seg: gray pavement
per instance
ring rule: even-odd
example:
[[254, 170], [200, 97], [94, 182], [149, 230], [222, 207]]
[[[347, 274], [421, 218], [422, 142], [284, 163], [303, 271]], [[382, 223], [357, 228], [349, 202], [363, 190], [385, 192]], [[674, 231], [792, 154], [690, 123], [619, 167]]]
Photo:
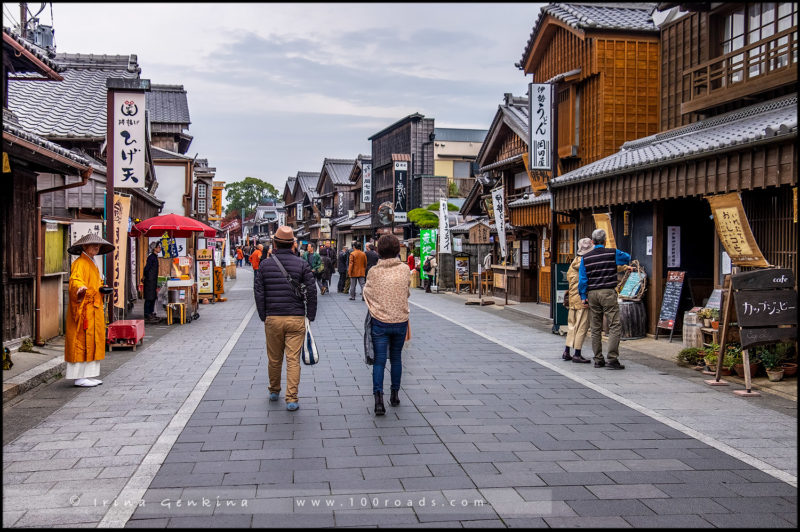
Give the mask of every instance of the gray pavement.
[[34, 427], [3, 447], [3, 527], [81, 526], [136, 527], [518, 526], [541, 527], [796, 527], [796, 418], [627, 360], [625, 371], [608, 371], [559, 361], [563, 339], [447, 296], [412, 291], [412, 339], [405, 349], [401, 405], [379, 418], [372, 416], [371, 369], [363, 363], [361, 327], [366, 310], [363, 302], [335, 293], [322, 296], [313, 330], [323, 358], [317, 366], [302, 368], [299, 411], [287, 412], [284, 401], [269, 403], [263, 327], [253, 312], [250, 270], [241, 269], [225, 303], [202, 308], [203, 319], [172, 329], [104, 378], [104, 386], [83, 390]]

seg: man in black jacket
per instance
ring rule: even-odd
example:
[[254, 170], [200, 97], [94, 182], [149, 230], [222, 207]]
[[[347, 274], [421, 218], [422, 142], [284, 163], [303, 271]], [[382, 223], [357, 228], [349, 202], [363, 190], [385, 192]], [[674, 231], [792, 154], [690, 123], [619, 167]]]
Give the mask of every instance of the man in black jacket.
[[347, 273], [349, 262], [349, 252], [346, 246], [344, 246], [338, 256], [337, 266], [337, 270], [339, 274], [339, 278], [337, 287], [337, 291], [340, 293], [346, 292], [345, 287], [345, 283], [347, 279]]
[[372, 266], [376, 265], [380, 258], [377, 252], [373, 243], [369, 243], [367, 246], [367, 250], [365, 253], [367, 258], [367, 262], [365, 274], [365, 278]]
[[157, 283], [159, 266], [158, 257], [162, 250], [161, 241], [155, 241], [150, 246], [150, 251], [144, 268], [142, 281], [143, 283], [144, 309], [145, 319], [147, 323], [159, 323], [160, 319], [157, 316], [155, 310], [155, 304], [157, 297]]
[[[270, 401], [278, 401], [281, 385], [281, 372], [285, 351], [286, 357], [286, 374], [287, 386], [285, 398], [288, 410], [293, 411], [299, 408], [297, 396], [300, 378], [300, 358], [305, 335], [305, 315], [311, 321], [315, 320], [317, 304], [317, 293], [315, 279], [307, 262], [291, 253], [294, 240], [293, 230], [287, 226], [280, 226], [273, 237], [275, 247], [273, 257], [261, 261], [254, 280], [254, 292], [256, 305], [259, 317], [265, 324], [266, 345], [269, 362], [268, 364]], [[304, 285], [306, 292], [306, 305], [292, 284], [282, 272], [276, 260], [282, 264], [287, 273], [297, 285]]]

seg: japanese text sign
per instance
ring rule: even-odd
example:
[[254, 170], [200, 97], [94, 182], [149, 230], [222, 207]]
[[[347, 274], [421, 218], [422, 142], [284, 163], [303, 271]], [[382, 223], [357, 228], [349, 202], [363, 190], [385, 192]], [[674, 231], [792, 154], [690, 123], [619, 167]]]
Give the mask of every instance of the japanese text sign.
[[440, 198], [439, 218], [439, 254], [448, 254], [452, 253], [452, 245], [448, 213], [448, 204], [447, 199]]
[[114, 92], [113, 121], [113, 146], [114, 188], [143, 188], [145, 184], [145, 153], [146, 147], [145, 124], [145, 94], [141, 92]]
[[770, 265], [763, 256], [754, 238], [741, 202], [741, 196], [736, 192], [722, 195], [706, 197], [710, 205], [719, 238], [734, 265], [743, 266], [765, 267]]
[[501, 253], [502, 257], [505, 258], [507, 253], [506, 250], [505, 222], [505, 208], [503, 187], [501, 187], [492, 191], [492, 200], [494, 211], [494, 215]]
[[741, 344], [743, 348], [780, 341], [790, 341], [796, 338], [797, 330], [797, 294], [794, 288], [794, 272], [790, 269], [764, 269], [731, 275], [731, 286], [734, 291], [734, 297], [737, 319], [740, 329]]
[[113, 306], [119, 308], [125, 309], [124, 291], [127, 261], [128, 223], [131, 201], [130, 196], [125, 196], [114, 194], [113, 213], [114, 227], [113, 243], [115, 247], [113, 254], [113, 266], [114, 270], [113, 283]]
[[368, 163], [364, 163], [362, 166], [362, 203], [371, 203], [372, 195], [372, 164]]
[[420, 264], [419, 268], [421, 279], [425, 279], [429, 277], [424, 271], [422, 266], [424, 263], [427, 256], [435, 252], [436, 246], [436, 242], [437, 230], [433, 229], [420, 229]]
[[395, 221], [406, 221], [406, 216], [408, 204], [408, 161], [394, 161], [394, 200], [393, 207], [395, 214]]
[[552, 152], [551, 147], [552, 122], [551, 115], [551, 84], [535, 84], [531, 83], [529, 91], [529, 101], [530, 133], [531, 137], [529, 145], [530, 153], [530, 170], [552, 170], [551, 156]]

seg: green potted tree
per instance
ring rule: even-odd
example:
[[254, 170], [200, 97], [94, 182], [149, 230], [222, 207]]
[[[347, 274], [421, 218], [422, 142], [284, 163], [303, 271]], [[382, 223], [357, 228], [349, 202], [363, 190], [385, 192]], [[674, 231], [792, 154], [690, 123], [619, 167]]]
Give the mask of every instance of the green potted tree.
[[[742, 378], [745, 376], [743, 355], [741, 346], [737, 343], [733, 343], [727, 346], [726, 354], [730, 353], [731, 359], [735, 373]], [[751, 378], [755, 376], [758, 370], [759, 359], [756, 351], [754, 350], [750, 355], [749, 360], [750, 374]]]
[[765, 368], [768, 378], [770, 382], [776, 382], [782, 380], [784, 372], [782, 365], [782, 356], [777, 351], [774, 346], [765, 346], [758, 349], [759, 357]]
[[782, 365], [784, 372], [784, 377], [793, 377], [797, 372], [798, 364], [795, 362], [796, 358], [793, 352], [794, 350], [792, 344], [786, 343], [779, 343], [774, 347], [782, 359]]
[[705, 353], [703, 349], [695, 347], [689, 347], [681, 350], [676, 356], [676, 361], [679, 366], [696, 366], [700, 364]]
[[713, 343], [704, 349], [704, 359], [707, 371], [715, 371], [718, 358], [718, 354], [720, 346], [715, 343]]

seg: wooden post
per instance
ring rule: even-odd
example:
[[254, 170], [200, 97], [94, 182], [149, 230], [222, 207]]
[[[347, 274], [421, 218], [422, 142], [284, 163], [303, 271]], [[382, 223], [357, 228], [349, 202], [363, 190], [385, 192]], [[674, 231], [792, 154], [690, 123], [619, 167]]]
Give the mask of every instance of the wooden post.
[[[725, 381], [721, 381], [721, 374], [722, 360], [725, 352], [730, 321], [733, 305], [733, 292], [732, 283], [730, 280], [730, 275], [726, 275], [729, 284], [723, 312], [723, 325], [721, 330], [720, 347], [718, 352], [717, 365], [715, 372], [715, 379], [706, 380], [705, 383], [712, 386], [725, 386], [730, 384]], [[733, 267], [733, 273], [738, 273], [738, 267]]]

